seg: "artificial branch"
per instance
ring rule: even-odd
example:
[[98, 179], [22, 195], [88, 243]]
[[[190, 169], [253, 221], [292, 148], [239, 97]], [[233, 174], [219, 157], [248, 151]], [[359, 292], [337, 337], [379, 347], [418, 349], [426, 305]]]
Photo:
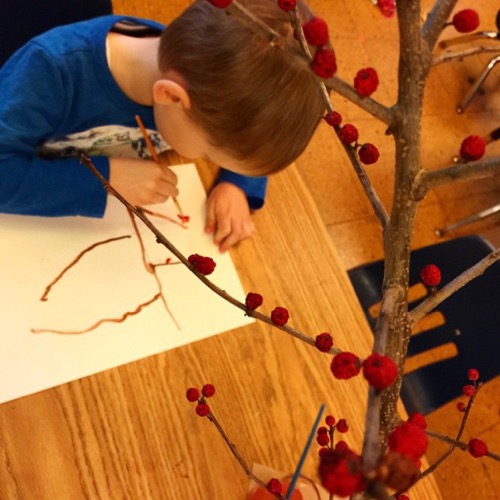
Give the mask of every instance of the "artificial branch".
[[[431, 52], [435, 46], [437, 41], [449, 18], [458, 0], [436, 0], [436, 1], [430, 12], [429, 12], [421, 30], [423, 43], [426, 43]], [[403, 9], [409, 7], [405, 2], [398, 2], [398, 15]]]
[[433, 57], [432, 61], [432, 65], [434, 66], [456, 60], [462, 60], [467, 57], [480, 54], [487, 53], [500, 53], [500, 48], [497, 46], [478, 46], [454, 52], [449, 52], [439, 55]]
[[411, 198], [416, 201], [422, 199], [429, 190], [440, 186], [446, 184], [458, 181], [464, 181], [489, 177], [494, 174], [500, 173], [500, 156], [451, 165], [437, 170], [428, 171], [423, 169], [415, 179], [412, 187]]
[[361, 97], [355, 88], [344, 80], [334, 75], [333, 77], [326, 80], [328, 87], [360, 108], [387, 125], [390, 130], [394, 119], [394, 110], [381, 104], [376, 100], [370, 97]]
[[[315, 339], [285, 324], [281, 326], [274, 324], [270, 317], [256, 311], [250, 309], [242, 302], [236, 299], [216, 285], [204, 275], [196, 271], [188, 260], [163, 234], [151, 221], [146, 215], [144, 210], [140, 207], [133, 206], [117, 191], [116, 191], [95, 167], [90, 159], [85, 154], [80, 154], [80, 161], [84, 165], [93, 173], [102, 184], [107, 193], [112, 195], [119, 201], [136, 217], [141, 220], [150, 231], [155, 235], [157, 243], [162, 244], [186, 266], [195, 276], [215, 293], [225, 300], [243, 311], [247, 315], [280, 329], [298, 339], [310, 345], [315, 346]], [[327, 353], [334, 355], [341, 351], [333, 347]]]
[[408, 316], [411, 326], [415, 324], [450, 296], [468, 283], [473, 279], [484, 273], [486, 269], [500, 259], [500, 248], [497, 249], [470, 268], [465, 271], [442, 288], [431, 295], [425, 300], [409, 312]]

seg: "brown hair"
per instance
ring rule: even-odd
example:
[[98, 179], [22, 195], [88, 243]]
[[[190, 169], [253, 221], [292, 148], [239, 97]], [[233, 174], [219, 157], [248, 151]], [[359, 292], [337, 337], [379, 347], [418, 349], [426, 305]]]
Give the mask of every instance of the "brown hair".
[[[282, 36], [277, 43], [264, 36], [249, 24], [247, 20], [211, 5], [207, 0], [197, 0], [166, 28], [162, 35], [159, 54], [160, 71], [173, 70], [179, 73], [186, 83], [192, 106], [190, 112], [192, 119], [205, 130], [214, 146], [219, 147], [232, 157], [249, 165], [254, 175], [263, 175], [283, 168], [296, 159], [306, 147], [324, 111], [325, 105], [314, 76], [294, 37], [289, 14], [278, 8], [276, 0], [240, 0], [241, 4]], [[301, 4], [303, 22], [312, 16], [311, 11]]]

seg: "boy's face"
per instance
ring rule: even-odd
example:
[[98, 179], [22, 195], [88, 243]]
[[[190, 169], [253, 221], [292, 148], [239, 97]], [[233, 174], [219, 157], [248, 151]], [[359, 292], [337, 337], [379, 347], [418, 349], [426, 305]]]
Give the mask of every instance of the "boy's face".
[[245, 175], [256, 175], [251, 170], [244, 162], [234, 159], [221, 148], [214, 147], [210, 142], [208, 134], [197, 125], [189, 116], [183, 106], [176, 106], [160, 104], [155, 102], [154, 107], [154, 114], [155, 122], [159, 132], [163, 138], [177, 153], [186, 158], [194, 160], [199, 159], [207, 159], [218, 165], [223, 167], [228, 170]]

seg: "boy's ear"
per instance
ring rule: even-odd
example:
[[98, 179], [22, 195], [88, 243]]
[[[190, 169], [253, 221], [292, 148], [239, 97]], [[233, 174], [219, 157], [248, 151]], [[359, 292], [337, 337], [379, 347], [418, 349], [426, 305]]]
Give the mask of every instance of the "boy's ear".
[[153, 99], [157, 104], [166, 105], [180, 105], [186, 109], [190, 109], [191, 105], [189, 94], [181, 84], [169, 79], [162, 79], [155, 82], [153, 88]]

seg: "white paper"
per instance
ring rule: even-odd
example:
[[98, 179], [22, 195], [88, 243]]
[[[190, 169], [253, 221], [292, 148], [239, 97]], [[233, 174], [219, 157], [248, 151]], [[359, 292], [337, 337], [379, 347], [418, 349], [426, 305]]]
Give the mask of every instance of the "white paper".
[[[172, 258], [171, 264], [156, 268], [167, 307], [160, 299], [119, 323], [106, 322], [88, 333], [76, 334], [32, 333], [32, 329], [47, 329], [69, 331], [83, 330], [106, 318], [120, 318], [159, 293], [159, 286], [153, 274], [147, 272], [143, 262], [139, 243], [125, 207], [110, 196], [104, 219], [94, 219], [77, 217], [49, 218], [0, 215], [0, 403], [33, 393], [148, 356], [177, 347], [250, 323], [252, 319], [211, 291], [186, 268], [162, 245], [156, 243], [154, 235], [137, 219], [137, 224], [142, 234], [149, 262], [160, 263]], [[245, 296], [229, 254], [220, 255], [210, 236], [203, 233], [206, 194], [193, 164], [174, 167], [179, 179], [179, 201], [185, 214], [190, 216], [187, 230], [177, 224], [155, 217], [149, 218], [186, 257], [194, 253], [213, 258], [217, 265], [210, 279], [218, 286], [243, 302]], [[88, 252], [53, 286], [46, 301], [40, 300], [49, 283], [88, 246], [104, 240], [125, 235], [132, 237], [101, 245]], [[177, 220], [177, 210], [171, 200], [164, 204], [147, 207]]]

